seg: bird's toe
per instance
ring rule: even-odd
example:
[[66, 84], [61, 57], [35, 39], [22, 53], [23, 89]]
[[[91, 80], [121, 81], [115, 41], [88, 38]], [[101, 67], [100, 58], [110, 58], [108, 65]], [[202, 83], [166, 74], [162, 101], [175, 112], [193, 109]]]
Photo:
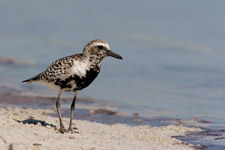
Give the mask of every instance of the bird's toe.
[[60, 128], [59, 131], [59, 132], [63, 134], [69, 131], [64, 128]]
[[72, 133], [79, 133], [77, 130], [79, 129], [75, 127], [71, 128], [73, 127], [69, 127], [68, 130], [69, 131]]

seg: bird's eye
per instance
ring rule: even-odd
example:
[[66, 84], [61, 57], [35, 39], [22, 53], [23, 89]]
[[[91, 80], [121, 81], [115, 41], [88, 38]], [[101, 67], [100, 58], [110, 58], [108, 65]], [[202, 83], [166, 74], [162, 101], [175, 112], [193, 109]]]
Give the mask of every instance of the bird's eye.
[[101, 45], [97, 46], [99, 50], [103, 49], [103, 47], [104, 46]]

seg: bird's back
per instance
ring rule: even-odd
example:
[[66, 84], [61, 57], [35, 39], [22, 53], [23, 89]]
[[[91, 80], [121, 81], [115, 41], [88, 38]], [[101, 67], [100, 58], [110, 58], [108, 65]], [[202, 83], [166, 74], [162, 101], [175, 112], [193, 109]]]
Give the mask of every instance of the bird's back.
[[97, 76], [100, 71], [100, 66], [101, 65], [92, 63], [88, 60], [84, 58], [82, 54], [75, 54], [77, 55], [73, 55], [61, 58], [53, 62], [45, 71], [41, 73], [36, 76], [22, 82], [34, 83], [38, 83], [46, 86], [52, 89], [58, 90], [60, 89], [64, 91], [73, 91], [80, 90], [88, 86]]

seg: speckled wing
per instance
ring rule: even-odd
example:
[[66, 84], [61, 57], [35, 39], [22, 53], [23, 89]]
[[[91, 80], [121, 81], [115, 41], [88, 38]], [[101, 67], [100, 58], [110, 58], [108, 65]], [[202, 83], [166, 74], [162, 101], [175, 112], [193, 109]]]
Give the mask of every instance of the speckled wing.
[[55, 61], [43, 72], [39, 74], [38, 75], [26, 80], [22, 81], [23, 82], [28, 82], [28, 83], [41, 81], [52, 82], [56, 81], [58, 79], [63, 79], [69, 76], [71, 74], [67, 71], [73, 66], [74, 62], [74, 59], [80, 59], [80, 58], [82, 54], [75, 54], [77, 55], [73, 55], [61, 58]]
[[42, 75], [44, 79], [48, 81], [49, 82], [56, 81], [54, 80], [60, 79], [64, 79], [71, 75], [70, 71], [69, 73], [70, 68], [74, 65], [74, 60], [78, 59], [80, 58], [80, 54], [76, 54], [78, 55], [74, 55], [62, 58], [57, 60], [50, 65]]

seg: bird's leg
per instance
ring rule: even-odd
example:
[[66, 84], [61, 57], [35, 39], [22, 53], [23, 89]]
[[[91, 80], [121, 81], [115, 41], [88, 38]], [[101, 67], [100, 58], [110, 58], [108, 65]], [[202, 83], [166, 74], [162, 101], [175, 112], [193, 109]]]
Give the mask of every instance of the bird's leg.
[[63, 124], [61, 115], [60, 106], [60, 97], [62, 93], [62, 91], [59, 91], [58, 93], [58, 97], [56, 102], [56, 106], [59, 118], [60, 123], [60, 127], [59, 132], [62, 133], [67, 132]]
[[77, 93], [79, 92], [75, 91], [73, 101], [71, 105], [70, 118], [70, 122], [69, 126], [68, 131], [73, 131], [72, 124], [73, 116], [73, 112], [75, 108], [75, 104], [77, 96]]

